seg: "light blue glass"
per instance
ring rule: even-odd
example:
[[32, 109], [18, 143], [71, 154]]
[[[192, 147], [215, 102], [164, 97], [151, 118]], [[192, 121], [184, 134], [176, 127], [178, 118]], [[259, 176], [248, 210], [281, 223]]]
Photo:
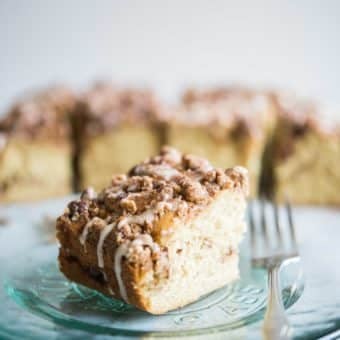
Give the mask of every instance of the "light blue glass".
[[[59, 272], [57, 265], [57, 245], [38, 246], [26, 257], [21, 257], [13, 264], [6, 275], [4, 283], [7, 294], [27, 312], [40, 317], [35, 319], [37, 330], [41, 327], [39, 336], [44, 334], [46, 320], [71, 330], [85, 331], [95, 334], [174, 337], [178, 336], [217, 333], [247, 325], [262, 318], [265, 308], [267, 292], [267, 271], [251, 268], [247, 255], [241, 259], [241, 279], [213, 293], [186, 307], [158, 316], [154, 316], [139, 310], [118, 300], [109, 298], [97, 292], [70, 282]], [[296, 302], [303, 290], [303, 280], [297, 274], [298, 268], [289, 267], [282, 270], [282, 282], [284, 301], [287, 308]], [[20, 329], [12, 328], [11, 334], [20, 335]], [[30, 334], [25, 327], [25, 335]], [[46, 333], [54, 331], [49, 329]], [[6, 331], [4, 326], [1, 331]]]

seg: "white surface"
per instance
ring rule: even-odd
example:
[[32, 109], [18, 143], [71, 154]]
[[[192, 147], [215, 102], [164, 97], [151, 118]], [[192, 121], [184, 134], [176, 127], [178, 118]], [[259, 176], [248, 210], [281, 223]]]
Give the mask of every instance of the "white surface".
[[180, 87], [189, 83], [221, 83], [239, 81], [292, 88], [304, 93], [320, 97], [332, 105], [340, 107], [339, 88], [338, 80], [340, 75], [340, 2], [335, 0], [325, 2], [304, 0], [296, 1], [227, 1], [177, 0], [167, 1], [147, 0], [139, 1], [131, 0], [95, 1], [85, 0], [35, 1], [1, 0], [0, 5], [0, 86], [1, 92], [0, 111], [7, 107], [13, 98], [25, 90], [55, 82], [66, 82], [78, 86], [84, 86], [92, 79], [106, 77], [119, 81], [145, 83], [156, 86], [166, 96], [173, 97]]

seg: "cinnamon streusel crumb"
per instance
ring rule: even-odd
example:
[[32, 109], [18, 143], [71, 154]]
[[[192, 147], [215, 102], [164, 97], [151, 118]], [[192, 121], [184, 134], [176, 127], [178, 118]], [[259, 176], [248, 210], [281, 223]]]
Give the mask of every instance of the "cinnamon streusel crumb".
[[68, 137], [70, 135], [69, 116], [70, 112], [74, 109], [76, 102], [75, 94], [67, 88], [60, 86], [56, 86], [23, 98], [14, 105], [5, 117], [0, 122], [0, 138], [7, 138], [12, 135], [21, 136], [32, 138], [39, 136], [56, 139]]
[[85, 135], [96, 135], [101, 132], [109, 130], [116, 126], [123, 123], [139, 123], [147, 125], [151, 125], [157, 123], [163, 114], [163, 109], [161, 104], [152, 91], [145, 89], [130, 89], [118, 88], [111, 84], [99, 82], [88, 91], [82, 95], [79, 101], [76, 113], [83, 125]]

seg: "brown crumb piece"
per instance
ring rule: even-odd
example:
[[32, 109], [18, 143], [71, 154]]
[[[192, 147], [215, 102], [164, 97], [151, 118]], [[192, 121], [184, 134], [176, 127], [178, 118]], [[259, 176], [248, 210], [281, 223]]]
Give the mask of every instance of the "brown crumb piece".
[[80, 98], [76, 111], [76, 117], [78, 118], [82, 131], [86, 135], [95, 135], [113, 128], [123, 123], [127, 123], [152, 125], [161, 121], [164, 114], [163, 107], [152, 91], [147, 89], [137, 89], [119, 88], [109, 83], [100, 82], [95, 85]]
[[10, 110], [6, 116], [0, 122], [0, 149], [2, 144], [4, 144], [7, 138], [12, 135], [33, 138], [38, 136], [56, 139], [67, 137], [71, 134], [69, 121], [70, 117], [69, 114], [75, 108], [76, 98], [73, 92], [67, 88], [60, 86], [55, 86], [43, 91], [37, 92], [30, 96], [27, 96], [18, 101]]
[[183, 94], [182, 104], [172, 118], [175, 124], [183, 124], [187, 126], [204, 126], [208, 128], [209, 134], [220, 140], [225, 136], [227, 130], [231, 132], [231, 136], [237, 141], [241, 136], [249, 136], [259, 138], [264, 138], [263, 132], [273, 117], [269, 117], [269, 113], [273, 105], [273, 100], [266, 92], [235, 86], [230, 87], [207, 89], [189, 89]]

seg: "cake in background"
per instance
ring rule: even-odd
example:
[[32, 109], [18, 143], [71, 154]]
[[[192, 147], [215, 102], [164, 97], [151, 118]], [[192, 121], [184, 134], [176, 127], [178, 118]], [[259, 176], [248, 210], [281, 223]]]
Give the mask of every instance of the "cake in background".
[[291, 94], [277, 94], [276, 99], [278, 110], [278, 118], [273, 139], [268, 148], [266, 166], [270, 174], [269, 188], [267, 182], [267, 192], [273, 193], [280, 202], [287, 199], [296, 204], [317, 204], [340, 205], [340, 173], [339, 169], [340, 159], [340, 123], [335, 121], [320, 107], [314, 103]]
[[285, 197], [298, 204], [320, 204], [339, 205], [340, 173], [337, 168], [340, 158], [340, 122], [333, 122], [334, 117], [325, 116], [325, 111], [314, 104], [295, 95], [238, 87], [213, 88], [202, 90], [187, 90], [180, 101], [171, 110], [150, 91], [144, 89], [116, 87], [108, 83], [95, 84], [81, 96], [64, 87], [53, 87], [34, 93], [19, 100], [0, 120], [0, 202], [31, 201], [59, 196], [91, 186], [101, 189], [109, 183], [112, 175], [126, 172], [132, 166], [152, 154], [156, 154], [164, 144], [176, 147], [183, 152], [197, 154], [208, 159], [214, 166], [224, 168], [236, 165], [244, 166], [249, 169], [251, 196], [256, 198], [259, 185], [263, 193], [273, 195], [281, 202]]
[[271, 134], [275, 119], [275, 107], [272, 100], [272, 96], [262, 92], [238, 87], [220, 88], [202, 90], [187, 90], [179, 107], [169, 120], [166, 139], [168, 144], [175, 147], [184, 152], [196, 154], [209, 159], [215, 167], [227, 168], [236, 164], [244, 166], [249, 170], [251, 195], [255, 196], [257, 192], [261, 169], [263, 151], [269, 135]]
[[98, 83], [80, 97], [74, 117], [75, 140], [77, 153], [78, 175], [79, 179], [78, 188], [84, 188], [90, 185], [99, 190], [109, 183], [113, 174], [124, 173], [135, 164], [152, 154], [156, 154], [160, 148], [162, 128], [160, 122], [162, 114], [162, 106], [156, 97], [151, 91], [142, 89], [125, 89], [116, 87], [108, 83]]
[[153, 314], [160, 314], [186, 305], [238, 278], [238, 248], [245, 229], [246, 196], [248, 192], [248, 181], [247, 170], [241, 167], [230, 168], [226, 170], [214, 169], [207, 160], [191, 155], [183, 155], [172, 148], [163, 148], [160, 154], [145, 161], [131, 169], [127, 175], [113, 176], [112, 183], [97, 195], [93, 190], [85, 190], [79, 199], [70, 203], [64, 213], [57, 221], [57, 236], [60, 243], [59, 262], [61, 271], [71, 280], [99, 291], [109, 296], [123, 300]]
[[33, 94], [18, 101], [0, 121], [0, 202], [6, 202], [21, 201], [25, 200], [30, 201], [68, 194], [72, 191], [72, 170], [71, 166], [72, 152], [71, 132], [69, 114], [75, 107], [75, 97], [69, 89], [62, 87], [54, 87]]

